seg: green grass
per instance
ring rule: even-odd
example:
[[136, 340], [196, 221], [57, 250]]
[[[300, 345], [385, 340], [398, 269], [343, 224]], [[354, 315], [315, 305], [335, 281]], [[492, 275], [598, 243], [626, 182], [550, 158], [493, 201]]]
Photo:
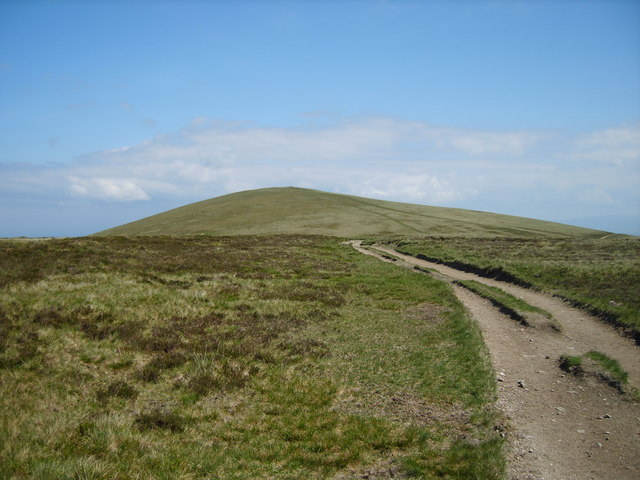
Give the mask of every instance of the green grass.
[[490, 238], [495, 237], [603, 237], [604, 232], [539, 220], [467, 210], [384, 201], [347, 195], [335, 194], [314, 190], [289, 187], [263, 189], [235, 193], [184, 206], [127, 224], [103, 231], [98, 235], [192, 235], [196, 234], [233, 235], [314, 234], [353, 238], [382, 235], [458, 235]]
[[491, 239], [448, 238], [432, 238], [400, 241], [395, 242], [398, 249], [414, 255], [421, 254], [439, 261], [452, 263], [459, 267], [472, 267], [475, 271], [493, 276], [506, 275], [532, 285], [537, 289], [562, 296], [589, 310], [622, 329], [628, 334], [640, 341], [640, 238], [578, 239], [552, 239], [495, 238]]
[[365, 257], [330, 237], [279, 236], [258, 238], [101, 237], [40, 241], [0, 241], [0, 458], [0, 477], [10, 479], [43, 478], [273, 479], [326, 478], [341, 474], [357, 476], [376, 465], [389, 465], [402, 474], [422, 478], [501, 478], [504, 473], [500, 419], [493, 406], [496, 393], [489, 358], [478, 330], [445, 283]]
[[628, 384], [628, 373], [619, 365], [618, 361], [607, 356], [607, 355], [597, 351], [591, 351], [584, 355], [593, 360], [610, 375], [617, 381], [623, 384]]
[[603, 381], [623, 393], [628, 394], [636, 402], [640, 397], [640, 393], [636, 387], [628, 384], [628, 373], [620, 365], [618, 361], [599, 351], [590, 351], [585, 354], [580, 356], [572, 356], [562, 355], [559, 360], [559, 364], [560, 368], [577, 376], [582, 376], [588, 373]]
[[482, 297], [489, 300], [506, 314], [526, 325], [531, 325], [535, 323], [531, 321], [532, 314], [540, 315], [551, 321], [551, 325], [557, 330], [560, 330], [560, 326], [553, 318], [551, 313], [543, 309], [531, 305], [521, 299], [517, 298], [501, 289], [496, 287], [484, 284], [474, 280], [455, 281], [455, 283], [464, 287]]
[[574, 356], [562, 355], [559, 359], [559, 365], [562, 370], [566, 371], [575, 375], [580, 376], [584, 374], [582, 363], [583, 359], [581, 356]]

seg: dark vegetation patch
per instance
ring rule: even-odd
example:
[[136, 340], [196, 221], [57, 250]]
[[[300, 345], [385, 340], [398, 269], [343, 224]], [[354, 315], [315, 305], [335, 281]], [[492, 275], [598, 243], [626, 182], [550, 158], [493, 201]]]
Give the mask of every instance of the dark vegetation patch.
[[37, 357], [39, 353], [40, 340], [40, 336], [36, 330], [32, 328], [27, 328], [21, 329], [8, 327], [2, 329], [0, 341], [0, 368], [15, 367]]
[[205, 395], [211, 392], [230, 391], [243, 388], [247, 385], [253, 375], [259, 371], [256, 365], [252, 365], [245, 360], [241, 361], [232, 361], [227, 359], [223, 359], [207, 372], [201, 371], [191, 375], [184, 383], [185, 387], [197, 395]]
[[113, 315], [109, 312], [101, 311], [95, 309], [88, 305], [80, 306], [68, 310], [64, 307], [54, 305], [46, 307], [36, 312], [33, 318], [33, 323], [38, 326], [58, 327], [69, 326], [75, 326], [89, 338], [97, 340], [101, 340], [115, 333], [126, 333], [127, 329], [121, 331], [118, 325], [115, 324]]
[[145, 382], [154, 382], [158, 381], [163, 371], [173, 369], [182, 365], [188, 361], [188, 357], [184, 354], [180, 352], [167, 352], [163, 354], [157, 354], [136, 373], [137, 378]]
[[134, 423], [140, 431], [146, 431], [158, 429], [168, 430], [174, 433], [179, 433], [184, 431], [187, 422], [186, 419], [175, 413], [170, 411], [166, 411], [162, 409], [156, 409], [149, 412], [138, 414], [135, 418]]
[[133, 386], [126, 382], [121, 380], [117, 380], [109, 383], [106, 387], [97, 389], [96, 396], [99, 402], [105, 402], [114, 397], [120, 398], [133, 399], [138, 395], [138, 391]]

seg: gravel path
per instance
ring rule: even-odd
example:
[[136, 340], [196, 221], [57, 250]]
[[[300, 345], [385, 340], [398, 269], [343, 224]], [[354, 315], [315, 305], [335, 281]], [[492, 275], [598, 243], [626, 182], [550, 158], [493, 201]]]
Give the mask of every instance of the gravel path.
[[640, 405], [624, 398], [617, 391], [590, 377], [578, 378], [560, 371], [557, 358], [562, 354], [579, 355], [591, 350], [598, 350], [618, 360], [629, 375], [631, 384], [640, 385], [640, 349], [630, 340], [619, 335], [611, 328], [586, 313], [569, 306], [557, 298], [509, 284], [488, 279], [398, 253], [389, 248], [378, 246], [373, 250], [362, 248], [358, 242], [350, 242], [358, 251], [391, 262], [380, 253], [398, 259], [395, 263], [435, 270], [445, 281], [471, 279], [494, 286], [552, 313], [562, 327], [562, 334], [551, 330], [524, 327], [501, 313], [487, 301], [461, 287], [453, 285], [455, 293], [481, 327], [497, 373], [499, 406], [509, 420], [511, 430], [508, 435], [510, 448], [508, 479], [531, 480], [640, 479]]

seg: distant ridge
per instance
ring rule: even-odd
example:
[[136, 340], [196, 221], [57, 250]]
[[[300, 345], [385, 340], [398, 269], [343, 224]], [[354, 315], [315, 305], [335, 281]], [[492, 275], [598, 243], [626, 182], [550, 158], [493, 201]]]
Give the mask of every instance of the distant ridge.
[[377, 235], [437, 236], [450, 235], [463, 235], [483, 237], [537, 237], [541, 236], [568, 237], [603, 237], [607, 232], [533, 219], [477, 211], [394, 202], [292, 187], [284, 187], [245, 191], [226, 195], [191, 204], [97, 233], [96, 235], [187, 235], [206, 234], [222, 236], [276, 234], [316, 234], [343, 237], [357, 237]]

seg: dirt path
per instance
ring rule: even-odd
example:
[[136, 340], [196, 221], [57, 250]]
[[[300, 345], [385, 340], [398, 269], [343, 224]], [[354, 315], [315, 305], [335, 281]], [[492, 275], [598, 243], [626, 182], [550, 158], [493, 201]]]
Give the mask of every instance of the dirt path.
[[524, 327], [498, 312], [489, 302], [458, 286], [453, 286], [455, 293], [481, 327], [497, 373], [499, 398], [498, 405], [509, 419], [512, 430], [508, 436], [510, 447], [508, 479], [529, 480], [640, 479], [640, 406], [624, 398], [613, 389], [592, 378], [581, 379], [561, 372], [557, 360], [561, 354], [579, 355], [591, 350], [598, 350], [618, 360], [629, 373], [631, 384], [640, 385], [640, 349], [629, 340], [620, 336], [612, 329], [585, 313], [570, 307], [558, 299], [543, 294], [397, 253], [390, 248], [380, 247], [373, 251], [351, 242], [355, 249], [389, 262], [382, 254], [398, 259], [397, 263], [436, 270], [444, 279], [473, 279], [502, 289], [552, 313], [563, 327], [563, 333]]

